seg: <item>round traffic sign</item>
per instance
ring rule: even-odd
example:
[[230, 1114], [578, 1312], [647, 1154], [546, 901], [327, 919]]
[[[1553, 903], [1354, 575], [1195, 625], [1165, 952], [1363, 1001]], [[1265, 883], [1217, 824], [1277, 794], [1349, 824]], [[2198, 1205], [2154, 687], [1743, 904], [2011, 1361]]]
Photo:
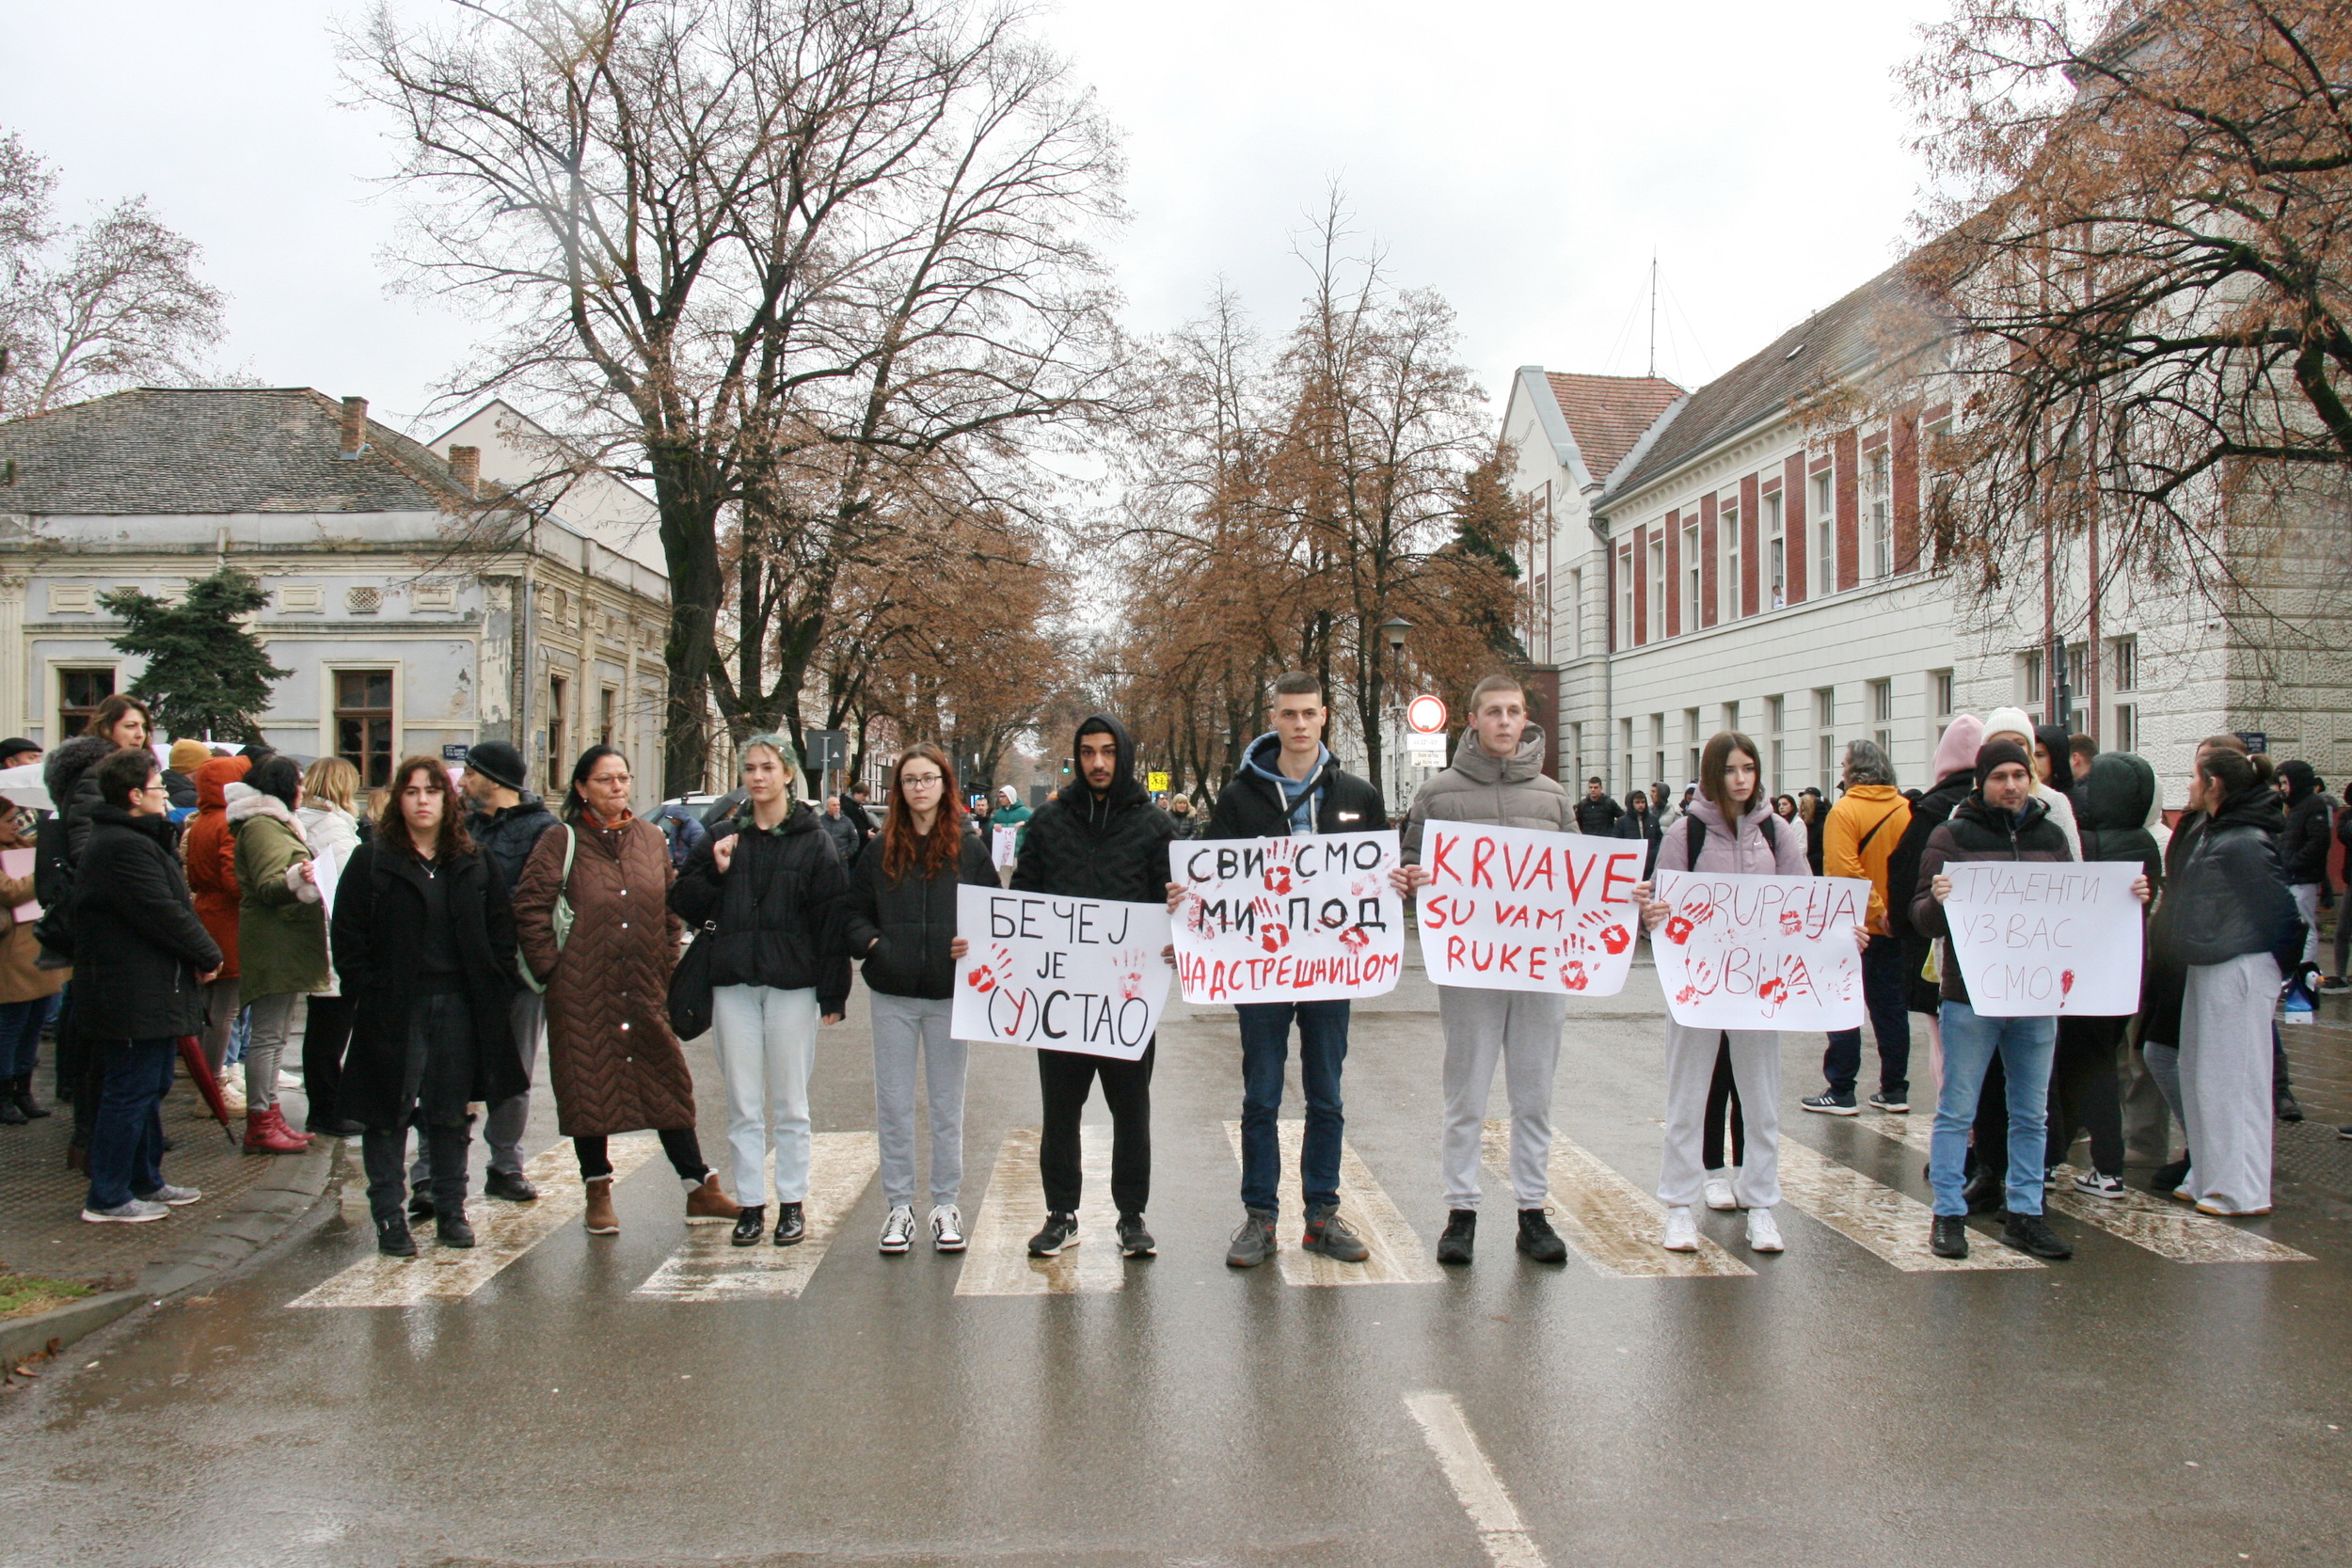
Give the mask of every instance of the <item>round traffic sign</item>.
[[1440, 734], [1446, 729], [1449, 710], [1443, 701], [1435, 695], [1424, 694], [1414, 697], [1407, 705], [1406, 714], [1408, 725], [1413, 732], [1423, 734]]

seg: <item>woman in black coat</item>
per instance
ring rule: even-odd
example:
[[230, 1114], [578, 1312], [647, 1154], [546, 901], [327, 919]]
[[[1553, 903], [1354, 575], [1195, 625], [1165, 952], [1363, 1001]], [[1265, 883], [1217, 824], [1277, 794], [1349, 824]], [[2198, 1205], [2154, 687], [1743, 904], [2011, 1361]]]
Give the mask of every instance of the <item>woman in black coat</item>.
[[930, 1227], [935, 1250], [959, 1253], [966, 1245], [958, 1205], [962, 1162], [962, 1112], [968, 1045], [949, 1037], [954, 964], [968, 949], [957, 933], [959, 886], [998, 887], [989, 849], [981, 838], [962, 832], [954, 774], [944, 751], [927, 743], [909, 748], [895, 768], [883, 830], [853, 875], [848, 929], [850, 952], [864, 960], [871, 1005], [881, 1171], [887, 1212], [880, 1246], [886, 1255], [909, 1251], [914, 1232], [915, 1089], [919, 1065], [928, 1091], [930, 1131]]
[[462, 813], [441, 762], [421, 755], [404, 760], [393, 775], [374, 834], [350, 855], [336, 891], [331, 942], [342, 993], [353, 1001], [353, 1031], [339, 1094], [339, 1112], [363, 1124], [362, 1151], [380, 1252], [399, 1258], [416, 1255], [405, 1215], [407, 1128], [422, 1131], [431, 1176], [437, 1238], [443, 1246], [470, 1247], [476, 1240], [464, 1215], [471, 1102], [496, 1103], [528, 1089], [529, 1079], [508, 1020], [516, 986], [516, 927], [504, 882], [459, 826]]

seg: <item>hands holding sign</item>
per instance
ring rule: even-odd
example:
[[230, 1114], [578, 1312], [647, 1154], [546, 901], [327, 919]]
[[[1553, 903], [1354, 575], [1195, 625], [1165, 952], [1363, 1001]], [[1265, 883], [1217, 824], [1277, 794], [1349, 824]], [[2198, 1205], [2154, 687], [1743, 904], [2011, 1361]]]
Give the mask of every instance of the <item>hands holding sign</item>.
[[1944, 906], [1949, 939], [1975, 1010], [1985, 1016], [2126, 1016], [2139, 1009], [2143, 933], [2140, 910], [2152, 894], [2148, 879], [2133, 863], [2030, 863], [1987, 861], [1952, 863], [1930, 882], [1931, 894]]
[[1193, 1003], [1324, 1000], [1384, 994], [1395, 987], [1403, 958], [1403, 909], [1392, 879], [1399, 869], [1398, 833], [1384, 831], [1246, 840], [1179, 841], [1168, 847], [1173, 879], [1168, 886], [1176, 960], [1184, 998]]
[[1869, 884], [1858, 879], [1661, 871], [1654, 890], [1640, 888], [1662, 990], [1676, 1022], [1697, 1029], [1832, 1031], [1861, 1026], [1865, 1011], [1858, 953], [1869, 939], [1862, 922], [1868, 907]]
[[1632, 896], [1646, 850], [1642, 843], [1545, 831], [1431, 820], [1424, 824], [1422, 865], [1409, 869], [1408, 884], [1422, 888], [1420, 917], [1423, 960], [1433, 981], [1445, 985], [1604, 996], [1619, 993], [1631, 965], [1638, 910]]
[[956, 966], [951, 1031], [957, 1038], [984, 1040], [1136, 1060], [1149, 1044], [1166, 1004], [1169, 974], [1164, 955], [1169, 937], [1168, 914], [1160, 906], [1009, 892], [963, 884], [958, 888], [958, 940], [967, 945]]

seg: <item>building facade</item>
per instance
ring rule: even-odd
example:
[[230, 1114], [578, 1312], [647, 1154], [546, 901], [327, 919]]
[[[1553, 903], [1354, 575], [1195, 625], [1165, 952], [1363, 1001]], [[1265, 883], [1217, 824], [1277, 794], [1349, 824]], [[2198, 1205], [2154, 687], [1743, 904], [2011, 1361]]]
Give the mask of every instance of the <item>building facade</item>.
[[77, 731], [92, 707], [136, 679], [143, 662], [111, 644], [119, 624], [98, 603], [103, 593], [131, 585], [166, 597], [227, 562], [259, 578], [271, 596], [253, 623], [286, 677], [277, 683], [261, 728], [270, 743], [295, 756], [344, 755], [376, 786], [400, 755], [456, 757], [478, 740], [507, 739], [526, 751], [536, 783], [560, 786], [578, 750], [601, 739], [621, 747], [649, 796], [659, 779], [668, 582], [644, 553], [653, 507], [627, 486], [597, 475], [549, 501], [519, 504], [496, 477], [527, 456], [522, 417], [494, 404], [429, 447], [367, 419], [364, 399], [332, 399], [310, 388], [135, 389], [0, 426], [0, 732], [52, 744]]
[[1752, 736], [1772, 791], [1833, 790], [1846, 742], [1867, 737], [1886, 748], [1903, 785], [1926, 787], [1933, 749], [1953, 714], [2011, 705], [2055, 721], [2063, 695], [2074, 731], [2148, 756], [2178, 806], [2198, 737], [2222, 730], [2262, 735], [2273, 752], [2307, 756], [2333, 778], [2352, 761], [2352, 660], [2291, 660], [2302, 678], [2283, 680], [2257, 631], [2186, 594], [2101, 568], [2085, 546], [2058, 553], [2036, 580], [1981, 595], [1922, 558], [1920, 451], [1951, 411], [1935, 404], [1853, 423], [1830, 416], [1831, 394], [1871, 378], [1905, 310], [1889, 274], [1808, 318], [1721, 378], [1691, 393], [1648, 378], [1568, 375], [1526, 366], [1515, 376], [1502, 433], [1518, 453], [1515, 486], [1535, 523], [1523, 570], [1533, 591], [1526, 636], [1554, 729], [1556, 777], [1603, 776], [1612, 793], [1693, 782], [1705, 738], [1725, 727]]

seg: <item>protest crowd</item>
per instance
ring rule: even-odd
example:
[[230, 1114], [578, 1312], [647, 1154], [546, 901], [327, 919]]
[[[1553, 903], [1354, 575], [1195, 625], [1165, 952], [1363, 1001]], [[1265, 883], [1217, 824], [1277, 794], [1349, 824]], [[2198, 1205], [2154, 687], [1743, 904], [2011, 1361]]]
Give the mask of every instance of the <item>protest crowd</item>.
[[[1052, 1258], [1079, 1235], [1081, 1111], [1099, 1085], [1112, 1118], [1109, 1182], [1121, 1254], [1151, 1255], [1152, 1077], [1166, 988], [1234, 1006], [1240, 1047], [1241, 1219], [1226, 1261], [1247, 1269], [1279, 1251], [1281, 1097], [1295, 1029], [1304, 1099], [1299, 1245], [1347, 1264], [1368, 1258], [1340, 1187], [1350, 1001], [1396, 985], [1411, 903], [1443, 1033], [1439, 1262], [1473, 1260], [1489, 1091], [1502, 1073], [1516, 1249], [1556, 1264], [1568, 1249], [1548, 1221], [1554, 1083], [1570, 997], [1613, 995], [1647, 940], [1666, 995], [1659, 1246], [1697, 1250], [1696, 1208], [1743, 1212], [1749, 1249], [1777, 1253], [1783, 1033], [1820, 1030], [1824, 1086], [1796, 1104], [1821, 1116], [1931, 1114], [1932, 1251], [1965, 1258], [1971, 1215], [1997, 1215], [2001, 1243], [2052, 1260], [2072, 1250], [2043, 1214], [2050, 1187], [2122, 1199], [2126, 1091], [2153, 1085], [2185, 1145], [2152, 1186], [2210, 1216], [2269, 1212], [2273, 1118], [2298, 1119], [2275, 1017], [2345, 987], [2345, 925], [2321, 952], [2332, 845], [2352, 842], [2352, 816], [2304, 761], [2278, 764], [2227, 734], [2201, 742], [2173, 812], [2150, 764], [2007, 708], [1949, 723], [1928, 778], [1906, 789], [1878, 744], [1851, 742], [1837, 800], [1769, 795], [1754, 740], [1727, 730], [1706, 743], [1692, 784], [1611, 800], [1598, 777], [1574, 791], [1542, 772], [1543, 737], [1513, 676], [1480, 680], [1456, 750], [1400, 818], [1328, 750], [1321, 683], [1295, 673], [1274, 682], [1264, 733], [1205, 812], [1147, 792], [1127, 729], [1100, 713], [1076, 726], [1069, 783], [1031, 812], [1011, 788], [970, 805], [942, 748], [907, 746], [875, 808], [858, 791], [803, 800], [794, 746], [766, 734], [739, 748], [739, 787], [707, 810], [635, 815], [627, 758], [600, 744], [579, 756], [560, 801], [534, 796], [514, 746], [485, 741], [458, 765], [410, 756], [370, 794], [350, 763], [180, 740], [160, 747], [139, 700], [116, 695], [56, 750], [0, 741], [0, 780], [21, 785], [0, 832], [11, 921], [0, 1008], [0, 1125], [53, 1115], [35, 1091], [45, 1039], [90, 1223], [151, 1223], [203, 1197], [167, 1179], [162, 1101], [182, 1069], [253, 1156], [298, 1153], [322, 1137], [358, 1139], [380, 1252], [475, 1245], [465, 1210], [475, 1123], [487, 1143], [486, 1196], [532, 1203], [520, 1147], [542, 1065], [586, 1189], [585, 1229], [616, 1233], [610, 1138], [652, 1131], [678, 1183], [684, 1223], [729, 1225], [734, 1244], [792, 1246], [807, 1236], [811, 1080], [820, 1032], [847, 1015], [857, 963], [869, 996], [885, 1254], [962, 1250], [963, 1091], [972, 1039], [1035, 1047], [1045, 1221], [1027, 1252]], [[710, 1032], [728, 1105], [723, 1164], [705, 1159], [683, 1039]], [[917, 1221], [917, 1131], [928, 1130], [926, 1212]], [[1864, 1020], [1877, 1053], [1876, 1088], [1864, 1096]], [[1068, 961], [1064, 990], [1022, 989]], [[303, 1092], [299, 1129], [279, 1096]]]

